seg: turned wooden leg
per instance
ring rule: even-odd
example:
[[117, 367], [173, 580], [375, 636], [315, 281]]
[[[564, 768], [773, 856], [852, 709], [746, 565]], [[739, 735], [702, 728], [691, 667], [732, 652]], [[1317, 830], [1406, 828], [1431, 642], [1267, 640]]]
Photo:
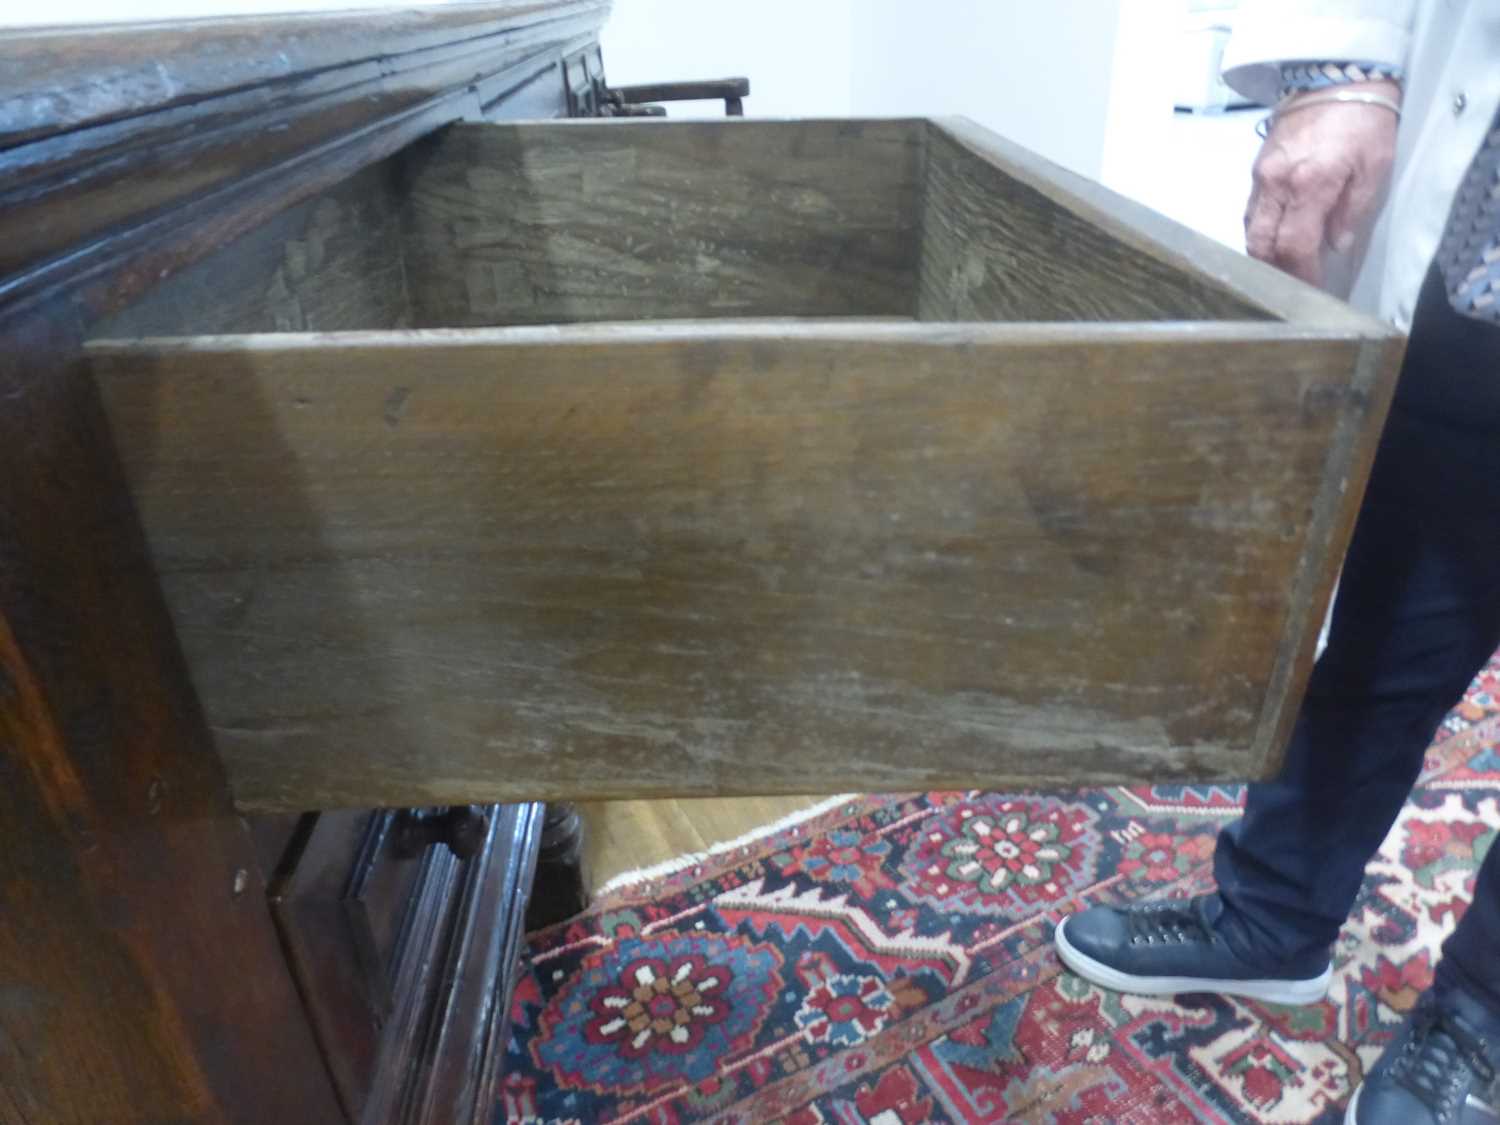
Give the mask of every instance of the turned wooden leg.
[[537, 929], [575, 915], [587, 907], [590, 896], [590, 883], [584, 860], [584, 823], [576, 805], [570, 802], [547, 804], [534, 883], [527, 915], [527, 929]]

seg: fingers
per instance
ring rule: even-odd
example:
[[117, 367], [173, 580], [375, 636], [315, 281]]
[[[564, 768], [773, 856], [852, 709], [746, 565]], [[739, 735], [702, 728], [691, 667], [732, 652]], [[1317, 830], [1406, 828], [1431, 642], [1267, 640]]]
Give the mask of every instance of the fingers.
[[1331, 169], [1325, 166], [1297, 165], [1292, 172], [1292, 197], [1283, 213], [1276, 235], [1275, 265], [1312, 284], [1320, 284], [1323, 276], [1323, 249], [1327, 240], [1329, 216], [1343, 193], [1349, 178], [1347, 169]]
[[1252, 193], [1245, 219], [1247, 253], [1256, 259], [1268, 262], [1274, 262], [1276, 235], [1285, 205], [1283, 201], [1272, 193], [1257, 186]]
[[1322, 250], [1330, 239], [1329, 220], [1351, 180], [1351, 169], [1345, 164], [1309, 159], [1292, 162], [1275, 149], [1264, 152], [1255, 169], [1255, 186], [1246, 220], [1247, 252], [1315, 285], [1320, 283], [1323, 275]]

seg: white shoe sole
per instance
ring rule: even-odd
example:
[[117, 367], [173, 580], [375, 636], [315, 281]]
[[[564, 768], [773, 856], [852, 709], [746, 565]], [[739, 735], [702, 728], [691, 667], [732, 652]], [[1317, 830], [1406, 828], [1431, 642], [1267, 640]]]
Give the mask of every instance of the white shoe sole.
[[1064, 965], [1076, 974], [1097, 985], [1115, 991], [1145, 995], [1162, 996], [1183, 993], [1214, 993], [1238, 996], [1277, 1004], [1300, 1005], [1315, 1003], [1325, 998], [1333, 976], [1331, 965], [1315, 978], [1286, 980], [1268, 979], [1228, 980], [1214, 978], [1137, 976], [1117, 970], [1082, 953], [1068, 941], [1065, 931], [1066, 919], [1055, 930], [1055, 948]]
[[1347, 1107], [1344, 1117], [1344, 1125], [1357, 1125], [1358, 1103], [1360, 1092], [1363, 1086], [1357, 1087]]

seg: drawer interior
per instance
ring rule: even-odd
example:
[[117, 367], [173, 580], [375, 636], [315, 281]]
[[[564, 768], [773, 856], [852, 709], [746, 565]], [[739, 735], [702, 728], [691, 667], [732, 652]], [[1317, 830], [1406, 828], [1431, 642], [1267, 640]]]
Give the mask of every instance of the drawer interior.
[[927, 321], [1060, 321], [1261, 320], [1272, 314], [1210, 276], [1109, 231], [1034, 182], [1038, 166], [1053, 180], [1067, 174], [1034, 161], [1010, 168], [927, 120], [733, 121], [714, 122], [598, 121], [454, 125], [283, 216], [174, 279], [103, 329], [105, 336], [205, 333], [499, 326], [696, 318], [894, 318]]

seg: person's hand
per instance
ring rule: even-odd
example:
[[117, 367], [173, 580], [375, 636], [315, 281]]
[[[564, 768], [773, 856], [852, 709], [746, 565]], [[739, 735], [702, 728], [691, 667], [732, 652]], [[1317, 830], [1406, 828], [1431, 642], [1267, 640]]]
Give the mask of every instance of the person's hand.
[[[1322, 283], [1324, 247], [1346, 253], [1380, 205], [1394, 158], [1398, 118], [1390, 110], [1378, 105], [1331, 101], [1277, 116], [1253, 166], [1253, 187], [1245, 217], [1247, 251], [1252, 255], [1313, 284]], [[1401, 87], [1394, 82], [1382, 81], [1340, 85], [1337, 90], [1370, 92], [1401, 102]], [[1310, 99], [1332, 91], [1321, 90], [1298, 96]]]

